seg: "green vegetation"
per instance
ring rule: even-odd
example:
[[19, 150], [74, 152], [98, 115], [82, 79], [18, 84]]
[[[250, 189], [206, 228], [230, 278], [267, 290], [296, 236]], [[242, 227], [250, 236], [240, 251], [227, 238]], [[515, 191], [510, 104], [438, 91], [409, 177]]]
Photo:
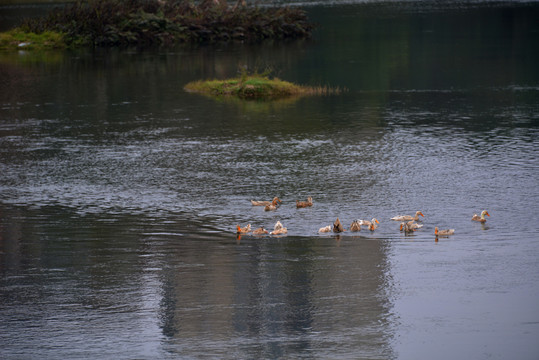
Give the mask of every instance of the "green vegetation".
[[27, 19], [16, 29], [1, 35], [6, 38], [4, 48], [18, 47], [21, 43], [42, 44], [52, 44], [51, 40], [42, 40], [38, 37], [29, 39], [22, 38], [16, 42], [15, 35], [25, 34], [29, 37], [36, 35], [45, 35], [56, 39], [68, 47], [95, 46], [136, 46], [171, 45], [179, 43], [208, 43], [232, 40], [254, 42], [266, 39], [310, 38], [314, 25], [309, 22], [304, 12], [300, 8], [247, 6], [240, 1], [234, 6], [230, 6], [223, 0], [203, 0], [196, 4], [191, 0], [90, 0], [77, 2], [55, 10], [45, 17], [34, 19]]
[[275, 78], [271, 79], [266, 74], [258, 74], [248, 75], [244, 74], [238, 78], [222, 80], [218, 80], [196, 81], [189, 83], [184, 87], [186, 91], [194, 92], [217, 97], [226, 97], [230, 96], [250, 100], [275, 100], [310, 95], [323, 95], [340, 93], [341, 89], [334, 89], [327, 87], [314, 87], [302, 86]]
[[66, 47], [63, 34], [57, 32], [45, 31], [38, 34], [33, 32], [26, 32], [19, 29], [14, 29], [7, 32], [0, 33], [0, 49], [3, 50], [39, 50], [58, 49]]

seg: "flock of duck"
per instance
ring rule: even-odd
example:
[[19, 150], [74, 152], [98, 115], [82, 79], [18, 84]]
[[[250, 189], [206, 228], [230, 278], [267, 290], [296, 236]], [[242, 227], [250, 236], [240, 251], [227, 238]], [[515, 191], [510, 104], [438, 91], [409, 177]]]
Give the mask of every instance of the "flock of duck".
[[[278, 220], [271, 232], [262, 227], [252, 229], [250, 223], [244, 227], [237, 225], [237, 230], [236, 232], [238, 236], [250, 233], [254, 235], [263, 235], [267, 234], [274, 235], [280, 235], [287, 234], [288, 229]], [[400, 230], [407, 234], [419, 230], [423, 225], [416, 222], [420, 220], [419, 216], [424, 217], [422, 211], [417, 211], [414, 216], [406, 215], [401, 215], [390, 218], [394, 221], [400, 221]], [[362, 227], [367, 227], [370, 231], [374, 231], [378, 226], [379, 222], [375, 217], [370, 220], [362, 220], [358, 219], [353, 221], [350, 226], [349, 231], [354, 232], [361, 231]], [[259, 201], [251, 200], [252, 206], [264, 206], [264, 211], [269, 211], [276, 210], [282, 202], [278, 197], [274, 197], [272, 201]], [[333, 224], [322, 227], [317, 231], [320, 233], [326, 233], [330, 232], [339, 233], [346, 231], [338, 217]], [[435, 234], [436, 238], [449, 236], [455, 233], [455, 229], [439, 229], [435, 226]], [[490, 216], [487, 210], [483, 210], [480, 215], [474, 214], [470, 220], [482, 223], [486, 222], [485, 216]], [[308, 197], [307, 201], [300, 201], [296, 200], [296, 208], [302, 208], [309, 207], [313, 205], [312, 197]]]

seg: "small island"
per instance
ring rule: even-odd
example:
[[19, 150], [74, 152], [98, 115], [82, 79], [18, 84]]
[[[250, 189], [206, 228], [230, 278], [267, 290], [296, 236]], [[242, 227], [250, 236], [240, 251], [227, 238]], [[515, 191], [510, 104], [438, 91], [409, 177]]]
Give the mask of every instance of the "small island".
[[257, 42], [267, 39], [294, 39], [311, 37], [314, 26], [308, 19], [304, 11], [297, 7], [261, 7], [249, 4], [244, 0], [239, 0], [229, 4], [226, 0], [202, 0], [196, 2], [192, 0], [93, 0], [86, 2], [80, 1], [57, 8], [44, 17], [27, 19], [18, 27], [0, 34], [0, 49], [46, 49], [63, 48], [131, 46], [141, 47], [160, 46], [170, 46], [183, 43], [211, 43], [235, 41], [242, 42]]
[[255, 73], [250, 75], [242, 74], [241, 77], [222, 80], [216, 80], [196, 81], [188, 83], [184, 88], [187, 92], [192, 92], [219, 98], [222, 97], [233, 97], [245, 100], [276, 100], [311, 95], [321, 95], [336, 94], [342, 92], [338, 88], [302, 86], [275, 78], [271, 78], [266, 74], [261, 74]]

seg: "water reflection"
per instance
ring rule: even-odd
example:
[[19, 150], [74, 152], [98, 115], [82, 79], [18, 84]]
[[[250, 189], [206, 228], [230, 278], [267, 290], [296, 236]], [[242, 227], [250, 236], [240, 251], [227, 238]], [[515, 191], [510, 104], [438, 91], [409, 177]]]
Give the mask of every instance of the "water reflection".
[[[164, 333], [173, 338], [174, 343], [189, 348], [183, 353], [180, 346], [174, 349], [180, 354], [198, 354], [192, 347], [202, 339], [212, 338], [221, 348], [210, 349], [224, 355], [233, 351], [236, 356], [272, 358], [305, 351], [320, 356], [351, 353], [380, 356], [389, 354], [387, 320], [390, 304], [382, 289], [386, 286], [386, 251], [382, 241], [346, 242], [344, 247], [336, 247], [334, 240], [322, 241], [311, 239], [244, 239], [241, 244], [231, 248], [221, 243], [218, 255], [203, 255], [196, 249], [183, 249], [181, 260], [175, 256], [167, 271], [163, 271], [163, 287], [160, 316]], [[344, 338], [349, 339], [338, 349], [333, 348]]]
[[[113, 357], [171, 358], [182, 357], [256, 358], [295, 357], [332, 358], [413, 358], [421, 350], [428, 357], [473, 358], [489, 347], [508, 357], [519, 348], [526, 359], [536, 343], [537, 251], [538, 174], [537, 61], [535, 6], [451, 7], [451, 11], [421, 10], [400, 3], [384, 6], [314, 7], [308, 11], [325, 26], [311, 42], [184, 48], [174, 50], [67, 52], [32, 60], [29, 54], [0, 54], [0, 194], [0, 301], [0, 343], [7, 356], [36, 357], [94, 358], [106, 353]], [[280, 105], [219, 102], [182, 91], [185, 83], [197, 78], [235, 75], [240, 64], [262, 64], [271, 63], [283, 78], [301, 83], [348, 87], [350, 91], [339, 96], [301, 99]], [[375, 217], [381, 221], [377, 231], [325, 236], [316, 231], [339, 217], [347, 228], [353, 219]], [[236, 223], [271, 228], [278, 219], [289, 228], [289, 237], [235, 238]], [[402, 235], [389, 217], [419, 209], [425, 214], [424, 228], [411, 236]], [[274, 213], [251, 206], [249, 199], [279, 195], [284, 204]], [[457, 229], [453, 238], [433, 243], [434, 226]], [[486, 207], [493, 215], [487, 224], [471, 223], [470, 215]], [[311, 195], [315, 202], [311, 209], [295, 209], [294, 201]], [[502, 349], [497, 338], [504, 338], [512, 345]], [[494, 333], [493, 341], [477, 335]]]
[[[47, 212], [55, 218], [39, 216], [39, 210], [7, 217], [1, 232], [2, 303], [6, 304], [0, 314], [11, 331], [2, 331], [5, 345], [16, 334], [30, 326], [40, 328], [49, 323], [49, 330], [60, 335], [55, 347], [70, 342], [78, 343], [78, 336], [86, 335], [88, 347], [83, 353], [92, 354], [111, 348], [117, 340], [98, 337], [100, 331], [117, 332], [116, 328], [135, 329], [140, 326], [149, 329], [158, 326], [172, 354], [197, 357], [205, 355], [273, 358], [303, 352], [325, 356], [354, 353], [369, 356], [384, 356], [390, 354], [388, 340], [391, 336], [387, 321], [390, 302], [387, 296], [387, 248], [384, 242], [342, 238], [338, 247], [333, 238], [320, 239], [295, 237], [258, 239], [246, 237], [238, 245], [232, 236], [192, 235], [185, 237], [176, 231], [180, 223], [173, 221], [157, 224], [124, 217], [103, 218], [87, 217], [82, 223], [78, 215], [56, 208]], [[151, 343], [158, 340], [155, 333], [142, 341], [147, 332], [137, 334], [127, 329], [128, 343], [135, 347], [134, 353], [142, 351], [137, 342]], [[87, 319], [85, 329], [77, 335], [63, 332], [77, 326], [79, 316]], [[36, 334], [25, 342], [30, 350], [44, 340], [44, 335]], [[20, 323], [20, 316], [29, 318]], [[158, 342], [151, 346], [154, 352]], [[134, 318], [127, 314], [139, 314]]]

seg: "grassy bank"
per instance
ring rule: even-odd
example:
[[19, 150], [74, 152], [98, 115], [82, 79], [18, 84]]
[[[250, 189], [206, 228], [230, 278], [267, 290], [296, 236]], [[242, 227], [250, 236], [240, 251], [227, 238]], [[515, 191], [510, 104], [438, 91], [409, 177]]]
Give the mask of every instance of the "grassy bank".
[[65, 48], [65, 44], [64, 35], [57, 32], [45, 31], [38, 34], [31, 32], [24, 32], [19, 29], [15, 29], [7, 32], [0, 33], [0, 50], [39, 50], [60, 49]]
[[[196, 3], [190, 0], [172, 1], [146, 0], [92, 0], [85, 2], [80, 1], [54, 10], [49, 14], [41, 18], [27, 19], [15, 30], [17, 34], [24, 33], [40, 35], [46, 33], [59, 35], [67, 47], [97, 46], [101, 47], [114, 46], [137, 46], [170, 45], [180, 43], [209, 43], [227, 41], [257, 42], [266, 39], [289, 39], [310, 37], [314, 26], [308, 20], [303, 10], [289, 7], [263, 8], [248, 5], [232, 6], [207, 0]], [[40, 38], [35, 38], [34, 43], [39, 42]]]
[[0, 6], [5, 5], [25, 5], [32, 4], [30, 5], [41, 4], [50, 4], [63, 3], [74, 2], [77, 0], [23, 0], [0, 0]]

